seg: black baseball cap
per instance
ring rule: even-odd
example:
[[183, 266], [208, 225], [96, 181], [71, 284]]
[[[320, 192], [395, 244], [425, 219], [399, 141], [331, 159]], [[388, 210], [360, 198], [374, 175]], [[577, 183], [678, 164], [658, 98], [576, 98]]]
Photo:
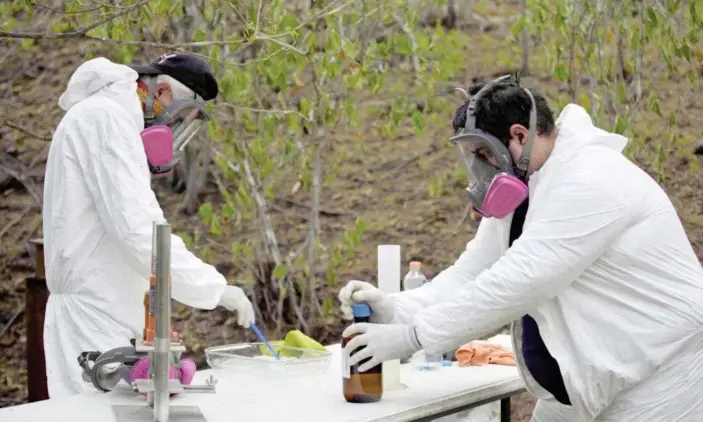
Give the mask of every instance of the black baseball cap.
[[149, 64], [143, 65], [130, 65], [140, 76], [145, 75], [167, 75], [182, 83], [206, 101], [214, 99], [218, 94], [218, 85], [210, 67], [206, 62], [197, 57], [191, 55], [179, 53], [165, 54]]

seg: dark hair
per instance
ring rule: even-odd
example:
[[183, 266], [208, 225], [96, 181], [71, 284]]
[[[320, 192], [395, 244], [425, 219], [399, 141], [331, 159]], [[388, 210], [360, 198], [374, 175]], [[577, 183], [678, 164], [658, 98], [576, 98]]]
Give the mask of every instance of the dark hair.
[[[529, 129], [529, 115], [531, 104], [528, 94], [514, 82], [506, 82], [494, 86], [479, 99], [476, 109], [476, 127], [494, 136], [507, 146], [510, 135], [510, 127], [514, 124], [520, 124]], [[537, 134], [551, 133], [555, 125], [553, 114], [549, 107], [545, 98], [534, 90], [530, 90], [534, 98], [537, 110]], [[466, 111], [469, 103], [468, 101], [457, 109], [452, 124], [456, 134], [466, 126]], [[479, 84], [471, 87], [468, 91], [473, 97], [485, 84]]]

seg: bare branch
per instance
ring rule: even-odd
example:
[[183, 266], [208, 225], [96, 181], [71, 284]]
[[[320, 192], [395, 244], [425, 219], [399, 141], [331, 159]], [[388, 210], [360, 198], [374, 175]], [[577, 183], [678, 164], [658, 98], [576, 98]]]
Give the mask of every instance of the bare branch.
[[0, 337], [12, 326], [17, 319], [24, 311], [24, 307], [19, 308], [15, 313], [0, 331]]
[[77, 14], [93, 12], [98, 10], [102, 7], [116, 7], [108, 4], [99, 3], [94, 7], [82, 9], [74, 11], [69, 11], [63, 10], [48, 6], [40, 4], [36, 2], [31, 2], [32, 5], [39, 8], [51, 11], [56, 13], [67, 14]]
[[295, 110], [266, 109], [254, 108], [242, 106], [237, 105], [229, 103], [219, 103], [218, 105], [226, 106], [233, 109], [253, 112], [260, 113], [281, 114], [285, 115], [290, 114], [297, 114], [302, 118], [306, 118], [299, 111]]
[[241, 40], [228, 40], [230, 41], [219, 40], [182, 43], [164, 43], [145, 41], [119, 40], [86, 35], [82, 37], [82, 39], [109, 44], [113, 44], [134, 46], [171, 49], [196, 48], [230, 45], [241, 43], [243, 47], [248, 44]]
[[12, 220], [5, 226], [1, 229], [0, 230], [0, 238], [1, 238], [16, 224], [20, 222], [24, 217], [30, 211], [36, 207], [32, 205], [27, 207], [17, 216], [17, 217]]
[[398, 25], [408, 38], [411, 44], [412, 52], [412, 59], [413, 69], [415, 73], [415, 78], [414, 83], [418, 85], [419, 81], [420, 65], [419, 58], [417, 54], [419, 46], [415, 37], [411, 29], [405, 20], [403, 20], [397, 12], [393, 12], [392, 16], [395, 23]]
[[41, 208], [43, 202], [42, 200], [43, 190], [36, 185], [33, 180], [30, 179], [28, 175], [28, 169], [17, 159], [5, 151], [2, 151], [0, 163], [0, 169], [15, 179], [22, 184]]
[[26, 39], [56, 39], [79, 38], [89, 38], [86, 33], [101, 26], [109, 22], [127, 14], [148, 3], [149, 0], [141, 0], [141, 1], [132, 5], [125, 7], [121, 10], [111, 14], [89, 25], [75, 31], [59, 33], [43, 32], [10, 32], [0, 31], [0, 37]]
[[[522, 52], [522, 56], [521, 73], [527, 75], [529, 68], [529, 36], [526, 25], [523, 25], [520, 34], [520, 39]], [[527, 0], [520, 0], [520, 12], [522, 17], [526, 19], [527, 13]]]
[[256, 38], [262, 40], [270, 41], [284, 48], [295, 52], [301, 55], [306, 56], [308, 53], [292, 45], [279, 40], [275, 37], [272, 37], [262, 33], [257, 33]]
[[19, 131], [27, 135], [40, 140], [47, 141], [51, 141], [52, 137], [48, 135], [44, 135], [38, 134], [12, 122], [5, 120], [0, 120], [0, 126], [3, 125]]

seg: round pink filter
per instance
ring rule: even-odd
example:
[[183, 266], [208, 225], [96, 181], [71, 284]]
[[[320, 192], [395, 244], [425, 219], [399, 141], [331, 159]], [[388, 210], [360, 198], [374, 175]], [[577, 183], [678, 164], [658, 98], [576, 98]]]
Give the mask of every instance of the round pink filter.
[[[149, 371], [149, 358], [143, 358], [138, 361], [133, 367], [130, 373], [130, 384], [139, 379], [148, 379]], [[169, 365], [169, 379], [176, 379], [176, 370], [173, 365]], [[140, 393], [144, 396], [146, 396], [146, 393]]]
[[180, 380], [181, 384], [186, 385], [190, 385], [193, 379], [196, 372], [196, 365], [194, 361], [190, 359], [184, 359], [180, 361]]

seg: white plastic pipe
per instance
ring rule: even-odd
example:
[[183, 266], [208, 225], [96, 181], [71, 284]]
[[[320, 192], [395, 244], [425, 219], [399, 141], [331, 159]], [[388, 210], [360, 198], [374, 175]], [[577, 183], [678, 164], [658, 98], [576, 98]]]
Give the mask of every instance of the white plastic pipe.
[[[397, 293], [400, 292], [401, 282], [401, 249], [400, 245], [379, 245], [377, 248], [377, 268], [378, 286], [380, 290], [387, 294]], [[396, 390], [404, 388], [400, 380], [400, 361], [396, 359], [397, 360], [387, 361], [383, 363], [383, 378], [384, 390]]]

